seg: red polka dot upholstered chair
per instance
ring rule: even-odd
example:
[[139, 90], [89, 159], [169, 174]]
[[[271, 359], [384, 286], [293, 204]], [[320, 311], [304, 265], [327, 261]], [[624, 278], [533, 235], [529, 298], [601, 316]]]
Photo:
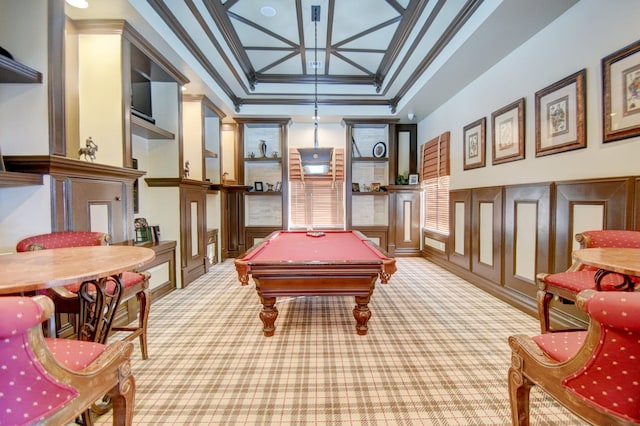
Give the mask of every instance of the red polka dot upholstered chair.
[[513, 425], [529, 425], [529, 393], [532, 386], [538, 386], [575, 414], [590, 423], [599, 425], [636, 424], [640, 422], [640, 315], [640, 292], [634, 292], [585, 290], [577, 296], [577, 306], [590, 317], [589, 331], [571, 331], [542, 334], [531, 338], [523, 335], [511, 336], [508, 341], [512, 351], [511, 364], [508, 375], [509, 391]]
[[[150, 273], [122, 272], [122, 291], [121, 302], [125, 302], [136, 295], [139, 306], [139, 312], [138, 325], [134, 327], [112, 327], [112, 331], [122, 331], [131, 332], [125, 340], [133, 340], [139, 336], [142, 356], [143, 360], [148, 358], [147, 341], [147, 325], [151, 302], [151, 297], [149, 289], [148, 290]], [[16, 251], [21, 252], [35, 250], [85, 246], [107, 245], [111, 239], [109, 235], [101, 232], [65, 231], [38, 235], [24, 239], [17, 244]], [[79, 314], [80, 305], [77, 296], [81, 283], [76, 283], [62, 287], [58, 287], [46, 290], [48, 295], [53, 299], [56, 313]]]
[[113, 404], [113, 425], [132, 425], [135, 386], [135, 381], [131, 374], [130, 361], [133, 346], [131, 342], [117, 342], [108, 346], [97, 343], [66, 339], [44, 338], [41, 323], [53, 314], [54, 306], [50, 298], [42, 295], [32, 297], [0, 296], [0, 425], [46, 424], [55, 425], [70, 424], [97, 400], [108, 393]]
[[[596, 278], [597, 268], [575, 262], [567, 271], [552, 274], [546, 273], [537, 274], [538, 289], [537, 296], [538, 312], [542, 333], [553, 332], [550, 323], [550, 305], [555, 295], [564, 301], [573, 302], [580, 291], [588, 289], [596, 289]], [[640, 231], [616, 230], [592, 230], [576, 234], [576, 239], [580, 244], [580, 248], [640, 248]], [[600, 290], [604, 291], [621, 289], [618, 285], [624, 282], [624, 277], [618, 274], [610, 273], [602, 278]], [[630, 285], [627, 289], [631, 290], [640, 283], [640, 277], [630, 277]]]

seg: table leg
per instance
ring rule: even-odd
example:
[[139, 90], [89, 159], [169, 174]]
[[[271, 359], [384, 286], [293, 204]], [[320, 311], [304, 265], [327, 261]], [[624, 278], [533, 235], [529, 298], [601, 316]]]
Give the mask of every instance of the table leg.
[[264, 324], [263, 331], [265, 337], [270, 337], [274, 335], [275, 329], [275, 321], [278, 315], [278, 311], [275, 306], [276, 302], [276, 297], [266, 297], [260, 296], [261, 301], [263, 305], [263, 309], [260, 313], [260, 318]]
[[368, 307], [368, 304], [370, 300], [370, 295], [366, 296], [355, 296], [356, 307], [354, 307], [353, 314], [356, 321], [356, 330], [358, 335], [366, 335], [368, 328], [367, 323], [371, 316], [371, 313]]
[[[82, 282], [78, 293], [80, 308], [78, 335], [79, 340], [91, 341], [105, 344], [109, 334], [115, 314], [121, 298], [122, 290], [122, 284], [120, 275]], [[112, 287], [108, 284], [113, 283]]]

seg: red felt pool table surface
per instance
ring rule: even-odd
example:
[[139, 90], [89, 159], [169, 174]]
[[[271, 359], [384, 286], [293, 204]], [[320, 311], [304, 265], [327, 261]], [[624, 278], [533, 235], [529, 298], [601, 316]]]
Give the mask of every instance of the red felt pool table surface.
[[330, 231], [324, 232], [319, 236], [312, 236], [307, 232], [300, 232], [282, 231], [274, 234], [266, 240], [255, 250], [248, 253], [242, 260], [249, 261], [339, 261], [368, 260], [379, 261], [388, 257], [365, 239], [351, 231]]
[[275, 329], [275, 321], [277, 317], [276, 298], [283, 296], [354, 296], [356, 304], [353, 313], [356, 323], [356, 332], [364, 336], [367, 332], [367, 323], [371, 315], [368, 304], [375, 288], [375, 283], [378, 278], [385, 285], [396, 270], [395, 260], [357, 231], [348, 229], [347, 231], [326, 231], [320, 236], [308, 235], [307, 231], [277, 231], [236, 259], [235, 264], [239, 279], [242, 285], [247, 285], [250, 274], [256, 285], [256, 290], [263, 306], [260, 317], [264, 325], [263, 331], [265, 336], [273, 336]]

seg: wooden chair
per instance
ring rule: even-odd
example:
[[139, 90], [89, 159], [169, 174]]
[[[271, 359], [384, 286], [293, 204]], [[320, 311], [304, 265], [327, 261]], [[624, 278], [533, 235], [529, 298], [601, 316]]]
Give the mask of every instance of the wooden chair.
[[523, 335], [509, 336], [509, 344], [512, 350], [511, 365], [508, 374], [508, 381], [513, 425], [529, 425], [529, 396], [531, 387], [537, 385], [576, 415], [593, 424], [606, 425], [638, 424], [640, 420], [640, 368], [637, 363], [640, 358], [640, 292], [605, 291], [585, 290], [577, 295], [577, 306], [590, 316], [589, 331], [573, 331], [542, 334], [531, 338]]
[[132, 425], [134, 406], [135, 382], [131, 373], [130, 358], [133, 348], [132, 343], [121, 341], [108, 346], [102, 344], [68, 339], [44, 338], [40, 323], [50, 317], [54, 310], [53, 301], [42, 294], [32, 297], [10, 296], [0, 297], [0, 363], [1, 367], [0, 382], [0, 423], [9, 425], [44, 424], [55, 424], [59, 425], [71, 423], [82, 414], [98, 399], [107, 393], [113, 404], [113, 425]]
[[[147, 330], [148, 318], [151, 305], [151, 295], [149, 289], [150, 273], [122, 272], [122, 290], [121, 303], [135, 296], [139, 305], [139, 311], [138, 325], [134, 327], [111, 327], [112, 331], [123, 331], [131, 333], [124, 339], [130, 341], [139, 337], [142, 359], [148, 359], [147, 338]], [[35, 250], [71, 247], [102, 245], [108, 244], [111, 239], [109, 235], [101, 232], [66, 231], [37, 235], [21, 240], [15, 249], [19, 252]], [[62, 287], [58, 287], [47, 290], [49, 297], [53, 300], [56, 307], [56, 313], [79, 314], [80, 306], [78, 299], [78, 293], [81, 283], [76, 283]], [[95, 337], [97, 341], [105, 342], [107, 335], [102, 338]]]
[[[539, 319], [542, 333], [554, 332], [550, 325], [550, 306], [554, 296], [566, 302], [574, 302], [578, 293], [583, 290], [590, 289], [596, 289], [596, 277], [597, 269], [589, 266], [574, 262], [567, 271], [553, 274], [545, 273], [539, 273], [536, 278], [538, 283], [537, 302]], [[580, 244], [580, 249], [597, 247], [620, 248], [640, 248], [640, 231], [616, 230], [592, 230], [576, 234], [576, 239]], [[626, 277], [613, 273], [602, 277], [600, 290], [620, 290], [623, 286], [627, 290], [632, 291], [636, 285], [640, 284], [640, 278], [631, 276], [629, 285], [624, 285]]]

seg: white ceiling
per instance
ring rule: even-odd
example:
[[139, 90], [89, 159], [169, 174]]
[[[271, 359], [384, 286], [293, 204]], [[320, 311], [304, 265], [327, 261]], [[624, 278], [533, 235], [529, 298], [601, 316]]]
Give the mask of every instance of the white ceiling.
[[[290, 116], [302, 121], [309, 120], [313, 112], [315, 71], [310, 62], [314, 60], [315, 29], [311, 17], [311, 5], [320, 5], [320, 20], [317, 25], [318, 37], [318, 93], [320, 116], [350, 116], [398, 117], [407, 122], [406, 115], [412, 111], [418, 120], [425, 116], [577, 2], [577, 0], [225, 0], [89, 0], [90, 8], [76, 9], [66, 5], [67, 15], [74, 19], [125, 19], [184, 72], [191, 81], [187, 88], [188, 92], [205, 94], [229, 116], [248, 115]], [[261, 13], [262, 6], [270, 6], [276, 13], [272, 18]]]

